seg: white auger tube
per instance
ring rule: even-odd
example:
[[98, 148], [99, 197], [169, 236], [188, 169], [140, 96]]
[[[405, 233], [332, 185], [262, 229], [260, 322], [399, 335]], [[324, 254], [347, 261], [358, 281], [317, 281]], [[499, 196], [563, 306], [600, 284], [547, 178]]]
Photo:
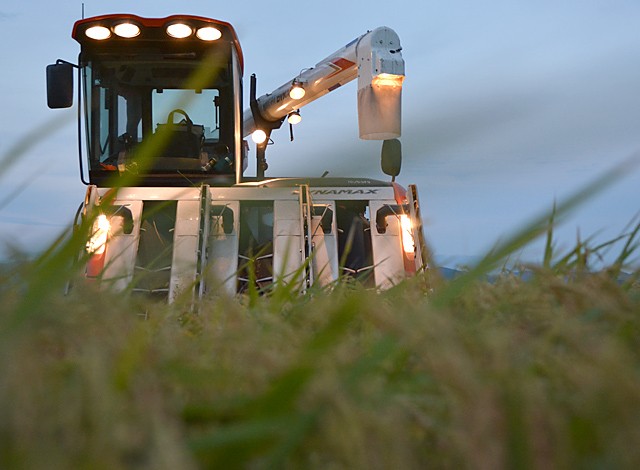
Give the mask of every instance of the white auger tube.
[[[355, 39], [345, 46], [319, 62], [314, 67], [307, 69], [272, 92], [257, 98], [257, 108], [263, 120], [276, 122], [320, 97], [358, 77], [358, 113], [360, 138], [367, 140], [382, 140], [396, 138], [401, 135], [401, 94], [405, 71], [399, 37], [393, 30], [387, 27], [379, 27]], [[246, 109], [244, 113], [243, 136], [247, 136], [257, 129], [256, 122], [250, 109]], [[290, 93], [293, 83], [301, 84], [305, 92], [302, 98], [296, 99], [291, 97]]]

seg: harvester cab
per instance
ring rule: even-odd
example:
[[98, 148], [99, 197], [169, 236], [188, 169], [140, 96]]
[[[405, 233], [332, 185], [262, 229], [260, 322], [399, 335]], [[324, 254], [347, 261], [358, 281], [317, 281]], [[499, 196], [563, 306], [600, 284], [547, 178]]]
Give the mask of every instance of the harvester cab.
[[[232, 25], [208, 18], [178, 15], [159, 19], [125, 15], [107, 15], [77, 21], [71, 34], [81, 46], [78, 65], [59, 60], [47, 68], [48, 103], [51, 108], [70, 107], [73, 101], [73, 69], [78, 69], [78, 126], [86, 135], [86, 143], [80, 146], [80, 174], [88, 188], [81, 215], [94, 224], [86, 244], [86, 278], [116, 289], [143, 292], [174, 300], [180, 296], [200, 297], [218, 287], [232, 294], [253, 287], [266, 291], [275, 283], [295, 283], [301, 292], [315, 284], [328, 285], [345, 276], [355, 276], [381, 289], [425, 268], [427, 259], [416, 186], [405, 190], [394, 181], [400, 170], [400, 102], [404, 68], [399, 40], [394, 31], [382, 26], [361, 36], [268, 94], [256, 97], [256, 75], [251, 76], [249, 109], [242, 110], [243, 55]], [[359, 134], [362, 139], [384, 140], [381, 168], [393, 179], [389, 182], [360, 178], [267, 178], [266, 146], [274, 129], [300, 118], [300, 108], [357, 77], [358, 83]], [[248, 164], [249, 135], [255, 148], [256, 176], [245, 175]]]
[[[79, 72], [84, 108], [88, 170], [88, 183], [100, 186], [119, 184], [116, 176], [128, 177], [136, 186], [188, 186], [203, 182], [227, 185], [234, 184], [241, 173], [244, 155], [241, 136], [236, 131], [241, 121], [241, 100], [242, 54], [234, 29], [227, 23], [197, 17], [171, 17], [160, 21], [125, 15], [112, 15], [77, 21], [72, 35], [80, 44]], [[58, 106], [70, 104], [72, 80], [69, 64], [63, 62], [48, 67], [50, 105]], [[59, 95], [67, 98], [66, 103]]]

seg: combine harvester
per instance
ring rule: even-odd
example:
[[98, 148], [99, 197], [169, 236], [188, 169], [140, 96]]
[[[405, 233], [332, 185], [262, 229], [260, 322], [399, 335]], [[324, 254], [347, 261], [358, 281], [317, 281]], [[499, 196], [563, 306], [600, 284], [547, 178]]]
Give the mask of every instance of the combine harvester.
[[[78, 69], [78, 113], [80, 174], [88, 189], [80, 213], [85, 221], [95, 220], [86, 245], [86, 277], [111, 288], [147, 293], [172, 301], [181, 296], [196, 298], [220, 289], [232, 294], [251, 288], [265, 290], [275, 283], [292, 282], [302, 293], [313, 285], [328, 285], [346, 275], [358, 277], [369, 285], [383, 288], [426, 268], [426, 253], [416, 187], [411, 184], [406, 191], [394, 181], [400, 170], [400, 108], [404, 66], [397, 33], [384, 26], [364, 34], [268, 94], [256, 98], [256, 77], [251, 75], [249, 109], [242, 111], [243, 53], [232, 25], [209, 18], [179, 15], [158, 19], [119, 14], [83, 19], [75, 23], [72, 36], [81, 46], [78, 66], [62, 60], [47, 67], [48, 107], [64, 109], [73, 105], [73, 70]], [[299, 118], [300, 108], [357, 77], [360, 138], [382, 140], [382, 170], [392, 178], [390, 182], [361, 178], [267, 178], [266, 148], [272, 131]], [[256, 176], [246, 176], [250, 134], [255, 144]]]

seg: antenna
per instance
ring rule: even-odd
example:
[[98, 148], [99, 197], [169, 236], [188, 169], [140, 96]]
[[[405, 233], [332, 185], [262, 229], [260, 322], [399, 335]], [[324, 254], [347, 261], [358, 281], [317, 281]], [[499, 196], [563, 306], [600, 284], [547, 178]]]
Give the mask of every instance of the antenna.
[[82, 13], [82, 19], [86, 18], [85, 17], [85, 6], [84, 2], [81, 3]]

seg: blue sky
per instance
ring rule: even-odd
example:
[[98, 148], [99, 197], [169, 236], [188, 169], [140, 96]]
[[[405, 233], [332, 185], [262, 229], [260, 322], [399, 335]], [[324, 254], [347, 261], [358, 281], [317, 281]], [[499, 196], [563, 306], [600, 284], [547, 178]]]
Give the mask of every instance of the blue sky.
[[[122, 12], [161, 17], [180, 12], [225, 19], [236, 27], [244, 51], [246, 87], [250, 73], [258, 74], [258, 94], [267, 93], [369, 29], [384, 25], [393, 28], [401, 38], [407, 74], [403, 92], [403, 170], [398, 180], [403, 184], [418, 183], [427, 238], [440, 258], [457, 260], [481, 254], [531, 218], [640, 149], [640, 31], [640, 3], [636, 1], [456, 1], [443, 2], [410, 0], [354, 2], [225, 2], [197, 1], [171, 2], [167, 1], [85, 1], [85, 16]], [[79, 45], [70, 37], [72, 25], [81, 15], [81, 3], [28, 0], [0, 6], [0, 56], [5, 66], [0, 77], [3, 111], [0, 115], [0, 156], [6, 156], [14, 144], [33, 130], [32, 144], [15, 164], [0, 171], [0, 242], [34, 248], [64, 229], [85, 195], [78, 177], [76, 133], [74, 114], [46, 108], [45, 66], [59, 58], [75, 61]], [[379, 143], [360, 141], [357, 136], [356, 85], [352, 83], [302, 109], [303, 123], [296, 128], [296, 140], [290, 144], [285, 127], [273, 135], [276, 145], [269, 148], [270, 175], [321, 175], [326, 169], [333, 175], [382, 177], [379, 168]], [[557, 231], [561, 248], [573, 247], [578, 230], [583, 238], [595, 234], [601, 241], [617, 236], [640, 209], [640, 170], [635, 171], [576, 211]], [[523, 254], [524, 259], [541, 259], [540, 243]], [[47, 132], [54, 120], [60, 126], [55, 132]]]

